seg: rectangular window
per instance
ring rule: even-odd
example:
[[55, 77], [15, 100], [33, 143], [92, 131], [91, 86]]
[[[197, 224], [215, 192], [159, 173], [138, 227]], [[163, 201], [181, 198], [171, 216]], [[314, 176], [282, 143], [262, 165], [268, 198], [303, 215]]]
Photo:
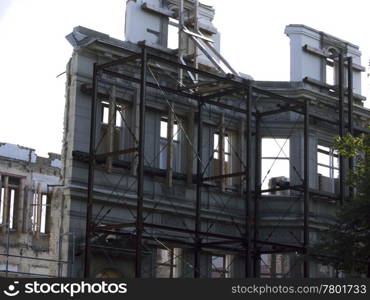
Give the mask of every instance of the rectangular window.
[[[231, 167], [232, 166], [231, 161], [231, 135], [229, 134], [225, 134], [223, 138], [224, 156], [224, 160], [222, 164], [223, 170], [223, 174], [229, 174], [232, 172]], [[218, 133], [214, 133], [213, 136], [213, 149], [214, 171], [214, 175], [217, 176], [217, 175], [221, 175], [220, 168], [220, 163], [221, 151], [220, 134]], [[224, 179], [226, 184], [231, 185], [232, 183], [232, 178], [230, 177], [231, 178], [226, 178]]]
[[[219, 133], [214, 133], [213, 138], [213, 151], [214, 153], [213, 158], [215, 159], [219, 159], [220, 156]], [[231, 142], [229, 137], [230, 136], [226, 135], [224, 137], [224, 154], [225, 156], [224, 161], [226, 162], [230, 162], [230, 158], [231, 154], [230, 149]]]
[[32, 231], [35, 232], [37, 231], [38, 213], [38, 195], [37, 193], [33, 193], [32, 206], [32, 215], [31, 217]]
[[[167, 141], [168, 131], [168, 122], [167, 118], [163, 117], [162, 116], [160, 123], [160, 143], [159, 166], [162, 170], [167, 168], [167, 145], [168, 139]], [[178, 171], [179, 169], [180, 162], [179, 161], [179, 155], [180, 147], [179, 149], [180, 135], [178, 122], [174, 121], [173, 129], [172, 133], [173, 149], [173, 170]]]
[[288, 274], [290, 270], [290, 260], [288, 255], [284, 254], [275, 253], [273, 254], [262, 254], [261, 256], [260, 269], [261, 277], [264, 278], [279, 278], [286, 277]]
[[177, 267], [177, 256], [178, 256], [177, 252], [178, 252], [175, 248], [165, 249], [158, 249], [160, 248], [156, 249], [156, 277], [159, 278], [174, 278], [178, 276]]
[[178, 31], [179, 31], [178, 27], [179, 21], [175, 19], [171, 18], [169, 18], [169, 22], [167, 35], [167, 48], [173, 49], [177, 49], [178, 47]]
[[46, 233], [48, 228], [47, 227], [47, 221], [49, 212], [47, 200], [47, 194], [43, 194], [35, 193], [33, 194], [32, 209], [32, 217], [31, 215], [32, 231], [35, 232]]
[[16, 229], [16, 222], [17, 218], [16, 211], [18, 203], [17, 201], [18, 195], [18, 191], [20, 183], [20, 179], [17, 177], [8, 176], [4, 176], [4, 181], [3, 179], [2, 186], [0, 196], [0, 224], [8, 224], [9, 229]]
[[105, 102], [102, 102], [102, 123], [104, 124], [108, 124], [109, 122], [109, 103]]
[[[289, 159], [290, 155], [290, 143], [289, 139], [281, 138], [275, 138], [267, 137], [262, 139], [262, 170], [261, 175], [262, 190], [277, 188], [282, 187], [289, 185], [290, 167]], [[288, 189], [287, 191], [282, 191], [276, 194], [284, 194], [288, 193]]]
[[10, 197], [9, 214], [9, 227], [10, 229], [14, 229], [15, 219], [14, 213], [15, 211], [15, 199], [16, 191], [13, 189], [11, 189], [10, 192]]
[[[121, 149], [121, 145], [123, 121], [125, 111], [121, 105], [116, 105], [115, 111], [113, 113], [113, 147], [112, 151], [117, 151]], [[104, 101], [100, 103], [102, 108], [101, 115], [101, 136], [99, 142], [101, 146], [101, 152], [109, 152], [108, 138], [109, 118], [109, 102]]]
[[230, 267], [230, 263], [227, 260], [227, 255], [213, 255], [211, 258], [212, 267], [211, 268], [211, 278], [226, 278], [230, 277], [230, 273], [229, 271]]
[[41, 210], [41, 217], [40, 232], [42, 233], [46, 233], [46, 229], [47, 213], [47, 195], [45, 194], [42, 195]]
[[319, 190], [335, 193], [336, 191], [337, 178], [339, 177], [339, 163], [338, 152], [330, 147], [325, 146], [321, 145], [317, 145], [317, 168], [318, 176]]
[[327, 58], [326, 61], [326, 65], [325, 69], [326, 75], [326, 84], [330, 85], [334, 85], [335, 83], [335, 67], [334, 69], [335, 64], [333, 59]]

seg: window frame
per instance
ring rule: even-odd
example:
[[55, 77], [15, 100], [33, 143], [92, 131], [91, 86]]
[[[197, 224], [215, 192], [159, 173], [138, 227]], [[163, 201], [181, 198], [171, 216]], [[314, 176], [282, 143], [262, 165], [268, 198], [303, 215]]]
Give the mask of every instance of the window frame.
[[[160, 169], [167, 170], [167, 159], [168, 127], [168, 117], [162, 116], [159, 123], [159, 150], [160, 152], [158, 156], [158, 165]], [[181, 153], [180, 149], [181, 137], [181, 131], [179, 123], [176, 119], [174, 122], [172, 137], [172, 141], [174, 157], [173, 162], [173, 170], [176, 172], [181, 169]], [[162, 135], [162, 122], [166, 123], [164, 132], [167, 134]]]
[[[338, 79], [338, 69], [336, 59], [338, 52], [336, 49], [332, 48], [328, 48], [327, 51], [328, 55], [324, 58], [324, 75], [325, 73], [324, 80], [323, 80], [325, 84], [333, 86], [337, 85]], [[330, 74], [331, 78], [328, 78]]]
[[[227, 255], [225, 254], [212, 254], [211, 257], [211, 278], [229, 278], [230, 276], [229, 264], [228, 266], [227, 264]], [[221, 268], [217, 268], [217, 266], [215, 266], [214, 262], [216, 259], [217, 258], [222, 258], [222, 266]], [[214, 274], [218, 274], [221, 276], [214, 276]]]
[[[178, 264], [176, 260], [175, 248], [167, 248], [169, 249], [161, 248], [156, 248], [155, 255], [156, 253], [155, 260], [155, 277], [158, 278], [176, 278], [175, 273], [177, 267], [178, 269]], [[170, 260], [167, 260], [163, 262], [158, 262], [158, 255], [159, 251], [166, 251], [170, 257]], [[158, 272], [159, 268], [157, 267], [162, 267], [169, 268], [169, 277], [160, 277], [158, 276]]]
[[[267, 177], [270, 173], [263, 173], [264, 161], [269, 161], [282, 160], [288, 162], [288, 167], [287, 169], [289, 172], [287, 176], [282, 174], [280, 177], [287, 177], [289, 182], [291, 181], [290, 158], [291, 158], [290, 149], [290, 137], [278, 136], [280, 137], [268, 136], [262, 136], [261, 139], [261, 175], [260, 182], [262, 190], [264, 190], [263, 186], [267, 184], [267, 189], [269, 189], [269, 181], [276, 176]], [[264, 156], [263, 149], [264, 148], [263, 141], [265, 139], [269, 139], [274, 141], [278, 151], [277, 156]], [[268, 164], [270, 172], [274, 165]], [[286, 146], [289, 152], [287, 153], [283, 150]], [[284, 141], [282, 145], [278, 142], [280, 140]]]
[[[329, 178], [330, 182], [330, 189], [332, 193], [335, 193], [335, 183], [338, 179], [340, 175], [339, 154], [337, 150], [334, 150], [332, 146], [327, 146], [327, 144], [323, 143], [318, 143], [317, 146], [317, 175], [319, 178], [319, 174], [320, 175], [324, 177]], [[319, 162], [319, 154], [321, 153], [327, 155], [328, 157], [329, 164], [326, 164]], [[319, 172], [320, 167], [323, 168], [327, 169], [328, 171], [329, 176], [326, 176], [326, 175]], [[320, 149], [319, 147], [328, 148], [326, 149]], [[335, 158], [336, 160], [336, 165], [338, 166], [335, 166]]]

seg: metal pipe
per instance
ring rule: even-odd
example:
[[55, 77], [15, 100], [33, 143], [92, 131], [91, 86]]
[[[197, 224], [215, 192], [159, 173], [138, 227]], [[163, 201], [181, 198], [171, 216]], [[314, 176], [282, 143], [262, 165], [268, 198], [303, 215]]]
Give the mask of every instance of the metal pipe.
[[[353, 74], [352, 70], [353, 64], [352, 57], [348, 57], [348, 77], [348, 91], [347, 95], [348, 99], [348, 132], [353, 136], [354, 132], [353, 127]], [[349, 161], [349, 170], [353, 172], [354, 166], [354, 158], [350, 156]], [[354, 196], [354, 189], [351, 185], [349, 188], [349, 199], [352, 200]]]
[[68, 261], [59, 260], [49, 259], [37, 257], [32, 257], [19, 255], [15, 255], [4, 253], [0, 253], [0, 256], [6, 256], [18, 258], [27, 259], [43, 261], [54, 262], [62, 263], [64, 264], [68, 264]]
[[[340, 137], [344, 137], [344, 127], [345, 129], [344, 122], [344, 59], [342, 54], [339, 54], [338, 59], [338, 64], [339, 70], [338, 74], [339, 96], [339, 135]], [[340, 203], [343, 204], [345, 199], [345, 160], [344, 158], [341, 154], [339, 157], [339, 161], [340, 189]]]
[[89, 247], [90, 247], [91, 224], [93, 204], [94, 173], [95, 155], [95, 143], [96, 121], [96, 110], [97, 100], [98, 84], [97, 63], [94, 63], [93, 70], [93, 92], [91, 104], [90, 137], [89, 153], [88, 184], [87, 194], [86, 211], [86, 229], [85, 238], [84, 261], [84, 278], [89, 278], [90, 274], [90, 255], [91, 255]]
[[246, 107], [246, 129], [245, 127], [246, 135], [246, 164], [245, 175], [246, 183], [245, 206], [245, 269], [245, 274], [246, 278], [252, 277], [252, 262], [251, 258], [252, 244], [252, 235], [251, 212], [251, 200], [252, 196], [251, 183], [251, 178], [252, 146], [251, 139], [252, 141], [252, 131], [251, 126], [252, 120], [252, 103], [253, 91], [250, 83], [247, 90]]
[[254, 277], [259, 277], [260, 269], [260, 256], [257, 250], [258, 249], [257, 242], [259, 238], [259, 203], [261, 192], [261, 130], [261, 126], [260, 117], [257, 115], [255, 125], [256, 130], [255, 137], [255, 182], [254, 205], [254, 245], [253, 247], [255, 252], [254, 261]]
[[194, 278], [200, 278], [200, 247], [201, 239], [200, 241], [201, 219], [200, 211], [201, 207], [201, 202], [202, 172], [202, 154], [203, 146], [202, 148], [203, 132], [202, 115], [203, 107], [203, 103], [201, 99], [198, 103], [198, 123], [197, 146], [197, 159], [196, 192], [196, 196], [195, 219], [195, 234], [194, 269]]
[[[307, 249], [309, 245], [309, 222], [308, 218], [309, 214], [309, 103], [306, 99], [305, 103], [304, 116], [304, 206], [303, 210], [304, 216], [304, 234], [303, 232], [304, 240], [303, 244], [304, 248], [304, 253], [307, 254]], [[309, 278], [310, 275], [309, 270], [309, 263], [305, 257], [303, 269], [303, 274], [305, 278]]]
[[[6, 253], [6, 277], [5, 275], [6, 279], [8, 276], [9, 260], [9, 256], [10, 240], [10, 228], [9, 223], [10, 222], [6, 223], [7, 235]], [[7, 201], [7, 199], [4, 199], [4, 201]]]
[[72, 232], [72, 258], [71, 273], [71, 277], [75, 276], [74, 275], [74, 271], [75, 259], [75, 237], [76, 239], [75, 234], [76, 233]]
[[[194, 29], [195, 33], [199, 34], [199, 19], [198, 21], [199, 13], [199, 0], [195, 0], [194, 5]], [[193, 54], [194, 68], [197, 69], [198, 69], [199, 65], [198, 60], [198, 48], [194, 43], [194, 56]], [[195, 77], [195, 82], [198, 83], [199, 76], [196, 72]]]
[[[178, 37], [178, 61], [181, 65], [182, 64], [184, 56], [183, 38], [184, 20], [184, 0], [180, 0], [179, 3], [179, 18]], [[179, 76], [178, 80], [180, 84], [181, 88], [183, 85], [183, 69], [179, 67], [178, 71], [179, 71], [178, 77]]]
[[138, 150], [138, 159], [137, 182], [137, 203], [136, 226], [136, 248], [135, 271], [135, 278], [141, 278], [142, 254], [142, 245], [143, 223], [143, 205], [144, 191], [143, 187], [144, 183], [144, 162], [145, 132], [145, 111], [146, 89], [147, 65], [147, 53], [146, 46], [144, 45], [142, 46], [141, 67], [140, 90], [139, 119], [139, 127]]

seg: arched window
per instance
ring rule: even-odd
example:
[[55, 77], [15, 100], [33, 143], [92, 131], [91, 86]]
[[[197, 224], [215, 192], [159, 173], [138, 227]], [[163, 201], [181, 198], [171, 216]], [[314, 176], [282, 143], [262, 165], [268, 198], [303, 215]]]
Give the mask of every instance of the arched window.
[[326, 58], [325, 71], [325, 83], [329, 85], [335, 85], [336, 83], [336, 77], [337, 79], [336, 70], [337, 70], [336, 65], [335, 59], [337, 55], [337, 53], [334, 49], [330, 49], [328, 50], [329, 54], [329, 57]]

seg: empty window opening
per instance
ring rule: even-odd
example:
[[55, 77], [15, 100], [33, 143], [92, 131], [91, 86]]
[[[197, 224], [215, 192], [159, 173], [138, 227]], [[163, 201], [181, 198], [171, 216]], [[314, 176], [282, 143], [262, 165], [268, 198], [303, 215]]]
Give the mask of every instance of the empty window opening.
[[[262, 190], [270, 189], [274, 189], [289, 186], [290, 168], [290, 164], [289, 160], [290, 154], [290, 140], [283, 138], [276, 138], [266, 137], [262, 139], [262, 161], [261, 178]], [[285, 191], [272, 192], [269, 194], [288, 194], [290, 190], [283, 190]]]
[[32, 210], [31, 223], [32, 231], [35, 232], [46, 233], [48, 229], [47, 227], [47, 223], [49, 211], [48, 206], [48, 198], [46, 194], [34, 193], [33, 192]]
[[102, 123], [104, 124], [108, 124], [109, 122], [109, 103], [105, 102], [102, 102]]
[[177, 49], [178, 47], [178, 34], [179, 28], [178, 30], [179, 22], [177, 19], [169, 18], [168, 32], [167, 41], [167, 47], [171, 49]]
[[17, 216], [16, 215], [17, 201], [19, 184], [20, 182], [19, 178], [14, 177], [6, 176], [7, 178], [2, 182], [3, 186], [0, 193], [0, 224], [7, 225], [9, 229], [15, 229], [16, 227]]
[[[223, 172], [222, 174], [229, 174], [232, 172], [231, 167], [231, 135], [227, 133], [227, 134], [224, 135], [223, 140], [223, 145], [221, 143], [220, 138], [220, 134], [218, 133], [214, 133], [213, 136], [213, 149], [214, 171], [214, 176], [221, 175], [220, 168], [221, 151], [222, 151], [221, 147], [223, 146], [224, 156], [224, 159], [222, 164]], [[224, 180], [226, 184], [231, 185], [232, 183], [232, 179], [230, 176], [229, 178], [225, 178]]]
[[211, 258], [211, 278], [226, 278], [230, 277], [230, 263], [228, 260], [228, 256], [226, 255], [213, 255]]
[[178, 267], [177, 263], [178, 251], [180, 249], [172, 248], [170, 249], [156, 249], [156, 277], [159, 278], [173, 278], [178, 277]]
[[[160, 144], [159, 165], [160, 169], [167, 169], [167, 154], [168, 132], [168, 119], [162, 116], [160, 123]], [[177, 121], [174, 121], [173, 127], [172, 134], [171, 133], [173, 144], [172, 142], [173, 148], [173, 170], [178, 171], [180, 164], [179, 160], [180, 152], [179, 154], [180, 149], [179, 146], [180, 138], [179, 125]]]
[[[116, 108], [114, 114], [114, 120], [115, 118], [114, 126], [117, 127], [122, 127], [123, 117], [122, 119], [123, 113], [122, 108], [120, 105], [116, 105]], [[109, 123], [109, 103], [104, 101], [102, 103], [102, 116], [101, 120], [102, 124], [108, 125]]]
[[14, 221], [15, 217], [14, 213], [15, 211], [15, 194], [16, 194], [14, 189], [11, 189], [10, 192], [10, 198], [9, 215], [9, 227], [10, 229], [14, 229], [15, 219]]
[[[215, 159], [219, 159], [221, 150], [220, 147], [219, 133], [214, 133], [213, 140], [213, 153], [214, 151], [213, 158]], [[230, 162], [230, 158], [231, 154], [230, 149], [231, 148], [230, 145], [231, 145], [230, 138], [228, 135], [225, 135], [224, 138], [224, 162]]]
[[284, 254], [262, 254], [261, 256], [260, 269], [260, 273], [262, 278], [279, 278], [286, 277], [288, 274], [290, 270], [290, 260], [288, 255]]
[[46, 229], [47, 213], [47, 195], [43, 194], [42, 196], [41, 209], [41, 217], [40, 232], [42, 233], [46, 233]]
[[330, 85], [334, 85], [335, 83], [335, 75], [334, 60], [329, 58], [327, 58], [326, 61], [326, 83]]
[[325, 83], [329, 85], [335, 85], [336, 83], [336, 65], [335, 61], [336, 51], [332, 49], [330, 49], [329, 52], [330, 57], [327, 57], [325, 60]]
[[110, 146], [108, 144], [109, 117], [109, 103], [105, 101], [101, 102], [102, 107], [101, 114], [101, 137], [99, 142], [101, 146], [100, 148], [101, 152], [117, 151], [121, 149], [122, 134], [123, 130], [123, 125], [125, 114], [124, 108], [120, 105], [116, 105], [115, 111], [113, 113], [113, 149], [110, 149]]
[[32, 231], [36, 232], [37, 230], [38, 211], [38, 195], [37, 193], [33, 193], [32, 206], [32, 215], [31, 217]]
[[339, 166], [338, 152], [330, 147], [325, 146], [321, 145], [317, 145], [317, 164], [318, 180], [319, 190], [335, 193], [338, 189]]

